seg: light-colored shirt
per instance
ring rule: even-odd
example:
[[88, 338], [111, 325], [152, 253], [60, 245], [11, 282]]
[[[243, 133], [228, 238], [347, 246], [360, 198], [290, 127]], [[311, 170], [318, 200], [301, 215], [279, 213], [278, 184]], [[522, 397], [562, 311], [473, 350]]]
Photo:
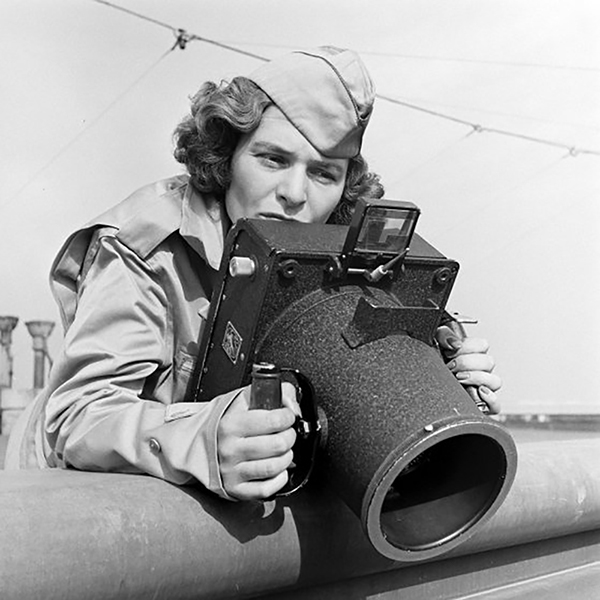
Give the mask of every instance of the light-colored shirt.
[[71, 467], [84, 470], [146, 473], [180, 484], [196, 480], [221, 496], [227, 497], [219, 475], [216, 432], [220, 418], [239, 391], [231, 392], [206, 403], [184, 402], [186, 390], [195, 363], [199, 339], [208, 311], [212, 283], [219, 267], [226, 233], [230, 225], [222, 205], [196, 192], [186, 176], [181, 175], [145, 187], [70, 236], [56, 258], [51, 271], [51, 286], [61, 311], [65, 334], [63, 349], [54, 363], [47, 385], [27, 412], [11, 438], [5, 468], [44, 467]]

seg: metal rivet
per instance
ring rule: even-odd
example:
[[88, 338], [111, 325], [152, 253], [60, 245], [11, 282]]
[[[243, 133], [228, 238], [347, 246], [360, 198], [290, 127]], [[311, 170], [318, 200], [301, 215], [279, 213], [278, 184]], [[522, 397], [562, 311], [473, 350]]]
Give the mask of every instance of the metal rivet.
[[440, 285], [445, 285], [451, 278], [453, 274], [451, 269], [447, 267], [443, 267], [436, 270], [433, 275], [435, 282]]
[[279, 266], [279, 271], [284, 278], [290, 279], [294, 278], [300, 265], [296, 260], [292, 259], [288, 259], [281, 262]]
[[148, 442], [149, 447], [150, 451], [154, 454], [157, 454], [161, 452], [161, 446], [159, 442], [154, 438], [150, 438]]

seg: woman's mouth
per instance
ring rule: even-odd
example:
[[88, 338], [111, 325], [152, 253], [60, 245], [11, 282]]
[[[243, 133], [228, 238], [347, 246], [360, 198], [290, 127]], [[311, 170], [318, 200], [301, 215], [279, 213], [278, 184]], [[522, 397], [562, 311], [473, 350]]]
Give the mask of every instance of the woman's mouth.
[[293, 218], [289, 217], [285, 215], [274, 213], [259, 213], [258, 218], [263, 219], [276, 220], [292, 222], [296, 222], [297, 220]]

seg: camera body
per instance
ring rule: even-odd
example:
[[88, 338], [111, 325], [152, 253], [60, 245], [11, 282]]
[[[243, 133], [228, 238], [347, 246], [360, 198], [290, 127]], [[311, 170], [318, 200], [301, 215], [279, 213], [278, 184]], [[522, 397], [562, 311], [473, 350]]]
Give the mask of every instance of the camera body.
[[496, 511], [507, 494], [516, 474], [516, 448], [510, 435], [500, 424], [482, 413], [445, 364], [435, 341], [435, 332], [445, 316], [445, 307], [459, 268], [455, 261], [448, 259], [414, 232], [419, 212], [412, 203], [382, 200], [357, 203], [351, 225], [305, 224], [267, 220], [241, 220], [229, 233], [220, 272], [220, 284], [213, 294], [208, 321], [201, 340], [198, 361], [189, 388], [188, 401], [208, 401], [218, 395], [251, 383], [253, 364], [276, 365], [283, 372], [293, 372], [301, 395], [300, 405], [305, 423], [294, 447], [295, 469], [290, 474], [291, 492], [304, 485], [315, 462], [324, 477], [360, 519], [368, 539], [382, 556], [405, 562], [430, 559], [450, 550], [472, 535]]
[[[445, 257], [416, 233], [412, 233], [404, 245], [367, 252], [353, 252], [363, 220], [355, 219], [352, 225], [304, 224], [271, 220], [242, 220], [235, 225], [227, 239], [220, 275], [220, 284], [213, 296], [206, 329], [202, 336], [196, 369], [189, 392], [189, 400], [207, 401], [220, 394], [250, 383], [253, 364], [261, 361], [260, 351], [274, 322], [291, 306], [318, 291], [325, 294], [348, 293], [361, 298], [353, 319], [342, 332], [349, 346], [354, 347], [397, 332], [403, 332], [431, 346], [435, 345], [434, 334], [444, 314], [444, 309], [459, 269], [458, 263]], [[387, 263], [405, 253], [379, 281], [370, 281], [364, 276], [382, 264]], [[388, 205], [413, 213], [413, 230], [418, 216], [418, 209], [411, 202], [379, 201], [375, 206]], [[246, 262], [253, 265], [248, 271], [232, 272], [232, 266]]]

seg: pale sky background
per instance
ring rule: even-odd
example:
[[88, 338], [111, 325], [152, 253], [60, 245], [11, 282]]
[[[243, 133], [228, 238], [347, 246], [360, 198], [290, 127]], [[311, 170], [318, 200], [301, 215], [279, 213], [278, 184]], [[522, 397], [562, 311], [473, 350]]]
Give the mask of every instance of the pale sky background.
[[[480, 319], [470, 333], [488, 338], [505, 384], [501, 396], [505, 412], [600, 412], [600, 47], [600, 3], [595, 0], [168, 0], [113, 0], [117, 4], [168, 25], [266, 57], [309, 46], [328, 44], [357, 49], [373, 74], [379, 94], [466, 122], [462, 123], [379, 99], [365, 140], [364, 155], [382, 178], [389, 198], [412, 200], [423, 210], [418, 231], [439, 250], [462, 265], [449, 307]], [[251, 72], [261, 61], [198, 40], [169, 52], [175, 39], [170, 29], [90, 0], [0, 0], [0, 313], [22, 319], [14, 333], [15, 385], [24, 389], [32, 384], [31, 342], [23, 322], [39, 318], [58, 321], [49, 345], [54, 355], [61, 340], [59, 317], [47, 283], [48, 269], [64, 238], [77, 227], [147, 183], [181, 171], [171, 156], [171, 132], [188, 108], [188, 98], [204, 80], [217, 80]], [[554, 142], [556, 146], [492, 132], [490, 128]]]

